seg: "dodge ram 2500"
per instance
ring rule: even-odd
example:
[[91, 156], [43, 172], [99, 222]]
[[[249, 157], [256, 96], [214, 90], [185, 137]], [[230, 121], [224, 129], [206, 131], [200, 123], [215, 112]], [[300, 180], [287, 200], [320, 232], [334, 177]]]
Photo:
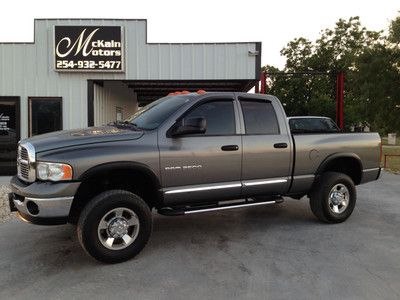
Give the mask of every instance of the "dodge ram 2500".
[[267, 95], [227, 92], [215, 93], [195, 93], [167, 96], [148, 105], [123, 122], [105, 126], [55, 132], [22, 140], [18, 147], [18, 174], [11, 179], [10, 207], [24, 220], [38, 224], [76, 224], [78, 238], [83, 248], [97, 260], [113, 263], [132, 258], [144, 248], [152, 231], [152, 209], [163, 215], [173, 216], [236, 208], [280, 203], [283, 196], [299, 199], [307, 195], [314, 215], [325, 223], [341, 223], [350, 216], [356, 203], [356, 186], [380, 178], [380, 136], [376, 133], [291, 133], [283, 107], [276, 97]]

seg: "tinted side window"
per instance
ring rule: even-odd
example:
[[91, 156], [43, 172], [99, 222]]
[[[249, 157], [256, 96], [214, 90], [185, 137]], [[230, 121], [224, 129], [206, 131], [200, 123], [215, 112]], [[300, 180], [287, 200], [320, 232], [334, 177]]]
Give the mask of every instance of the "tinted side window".
[[309, 133], [327, 132], [325, 133], [334, 132], [339, 132], [339, 130], [337, 126], [331, 119], [321, 118], [295, 118], [289, 120], [289, 125], [291, 130], [295, 133], [304, 133], [311, 132]]
[[202, 104], [190, 112], [185, 117], [185, 119], [189, 118], [204, 117], [207, 123], [207, 127], [205, 135], [231, 135], [235, 134], [235, 121], [234, 110], [232, 101], [213, 101]]
[[273, 107], [271, 103], [269, 102], [253, 100], [241, 100], [241, 105], [244, 117], [245, 126], [246, 134], [250, 135], [255, 134], [279, 134], [279, 127], [276, 115]]

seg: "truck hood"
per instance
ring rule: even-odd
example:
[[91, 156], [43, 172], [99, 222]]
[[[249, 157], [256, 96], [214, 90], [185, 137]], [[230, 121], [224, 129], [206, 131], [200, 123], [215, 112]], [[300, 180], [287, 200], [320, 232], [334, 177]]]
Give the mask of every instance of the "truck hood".
[[92, 127], [81, 129], [59, 131], [41, 135], [26, 139], [24, 141], [31, 143], [35, 148], [36, 153], [40, 152], [62, 148], [77, 146], [88, 144], [110, 142], [125, 140], [135, 140], [140, 138], [145, 133], [142, 131], [136, 131], [126, 128], [118, 128], [114, 126], [104, 126], [100, 127]]

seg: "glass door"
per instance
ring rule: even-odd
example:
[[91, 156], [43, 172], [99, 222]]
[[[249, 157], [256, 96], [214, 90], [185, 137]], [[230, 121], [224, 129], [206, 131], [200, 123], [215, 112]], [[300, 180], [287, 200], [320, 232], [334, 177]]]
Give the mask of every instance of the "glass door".
[[19, 97], [0, 97], [0, 176], [4, 176], [15, 175], [17, 171], [16, 162], [17, 154], [16, 147], [17, 149], [17, 144], [20, 138], [20, 123]]

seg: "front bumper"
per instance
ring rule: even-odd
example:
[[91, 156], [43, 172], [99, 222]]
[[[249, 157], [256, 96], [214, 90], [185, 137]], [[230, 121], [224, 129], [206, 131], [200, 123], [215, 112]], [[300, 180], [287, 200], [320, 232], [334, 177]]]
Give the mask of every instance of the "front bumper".
[[62, 224], [67, 222], [74, 196], [80, 184], [79, 182], [63, 182], [59, 183], [41, 182], [35, 182], [31, 184], [26, 184], [18, 179], [17, 177], [12, 177], [10, 184], [12, 192], [9, 196], [10, 206], [10, 210], [17, 210], [22, 218], [26, 221], [37, 224]]

